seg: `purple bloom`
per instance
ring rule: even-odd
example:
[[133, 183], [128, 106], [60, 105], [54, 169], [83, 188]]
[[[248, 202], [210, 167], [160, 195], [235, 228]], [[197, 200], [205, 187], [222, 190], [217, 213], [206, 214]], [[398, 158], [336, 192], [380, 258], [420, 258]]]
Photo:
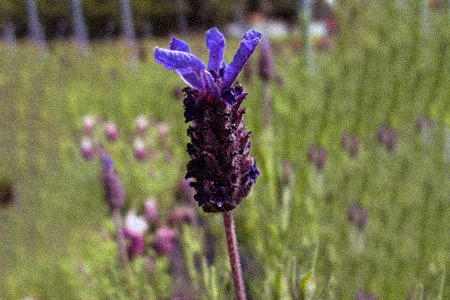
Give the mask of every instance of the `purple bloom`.
[[148, 229], [148, 225], [144, 217], [140, 216], [137, 216], [135, 210], [130, 210], [127, 214], [125, 221], [124, 230], [124, 236], [129, 240], [129, 244], [127, 249], [128, 255], [130, 259], [143, 254], [145, 250], [145, 233]]
[[166, 69], [173, 70], [190, 86], [183, 90], [185, 94], [184, 104], [185, 110], [184, 114], [185, 122], [193, 122], [187, 131], [192, 141], [186, 147], [191, 160], [187, 165], [187, 173], [185, 177], [196, 179], [189, 184], [196, 189], [197, 193], [194, 198], [205, 212], [223, 212], [232, 210], [247, 196], [260, 173], [257, 168], [254, 159], [249, 156], [250, 150], [250, 132], [246, 131], [243, 122], [244, 109], [240, 107], [247, 94], [243, 92], [243, 87], [239, 84], [232, 85], [261, 39], [261, 34], [252, 30], [248, 31], [242, 38], [238, 49], [231, 63], [227, 66], [223, 60], [225, 48], [225, 40], [223, 36], [215, 27], [206, 32], [206, 45], [209, 52], [209, 59], [206, 70], [204, 64], [197, 58], [189, 52], [189, 46], [183, 41], [173, 37], [168, 50], [156, 47], [154, 51], [155, 61], [163, 65]]
[[112, 159], [103, 149], [99, 149], [99, 157], [103, 165], [102, 176], [105, 192], [105, 198], [108, 205], [111, 211], [116, 208], [121, 208], [124, 204], [125, 198], [125, 194], [121, 179], [120, 178], [114, 168]]
[[243, 68], [246, 62], [250, 57], [261, 39], [261, 34], [253, 30], [248, 31], [243, 36], [238, 49], [231, 63], [227, 67], [223, 59], [225, 44], [225, 40], [223, 35], [219, 32], [217, 28], [212, 28], [206, 32], [206, 44], [209, 51], [208, 71], [205, 66], [199, 59], [189, 52], [189, 47], [186, 42], [177, 39], [173, 37], [168, 49], [154, 48], [154, 53], [155, 61], [161, 64], [168, 70], [175, 70], [184, 81], [192, 88], [199, 91], [203, 91], [229, 88], [233, 83]]

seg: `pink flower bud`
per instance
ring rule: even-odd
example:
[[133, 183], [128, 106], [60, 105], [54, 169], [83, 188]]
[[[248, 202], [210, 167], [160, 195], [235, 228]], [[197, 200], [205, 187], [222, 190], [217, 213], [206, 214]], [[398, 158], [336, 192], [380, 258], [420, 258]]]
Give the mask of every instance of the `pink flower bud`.
[[125, 221], [124, 230], [124, 234], [126, 238], [130, 240], [130, 242], [127, 249], [129, 258], [133, 258], [139, 255], [142, 255], [145, 251], [145, 233], [148, 228], [148, 225], [143, 216], [137, 216], [135, 210], [130, 210], [127, 214]]
[[93, 141], [92, 142], [91, 138], [84, 136], [86, 137], [82, 137], [80, 143], [80, 152], [82, 157], [86, 160], [92, 160], [94, 156], [95, 152]]
[[116, 124], [113, 122], [110, 121], [104, 124], [104, 132], [106, 139], [110, 142], [116, 142], [119, 137], [119, 131]]
[[140, 116], [136, 118], [135, 123], [135, 131], [137, 135], [144, 135], [148, 129], [149, 125], [149, 119], [145, 116]]
[[152, 198], [148, 198], [150, 199], [147, 199], [144, 205], [144, 207], [145, 217], [148, 223], [153, 224], [157, 223], [159, 218], [156, 199]]
[[161, 227], [156, 230], [154, 238], [154, 241], [152, 245], [156, 252], [162, 255], [169, 255], [173, 253], [176, 249], [176, 235], [175, 231], [168, 227]]
[[97, 123], [97, 117], [93, 115], [84, 115], [82, 121], [82, 130], [83, 134], [88, 135], [92, 134], [93, 131]]
[[143, 140], [139, 138], [136, 138], [133, 144], [133, 154], [137, 161], [142, 162], [143, 162], [146, 160], [147, 156], [147, 152], [145, 148], [145, 145]]

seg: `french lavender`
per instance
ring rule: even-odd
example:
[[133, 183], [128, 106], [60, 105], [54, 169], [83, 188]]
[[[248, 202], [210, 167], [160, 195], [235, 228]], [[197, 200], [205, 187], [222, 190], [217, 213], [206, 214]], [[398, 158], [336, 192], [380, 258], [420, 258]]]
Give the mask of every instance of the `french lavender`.
[[249, 31], [242, 36], [237, 52], [229, 65], [224, 62], [225, 41], [224, 37], [215, 27], [206, 32], [206, 45], [209, 52], [209, 58], [207, 68], [197, 57], [190, 53], [188, 43], [173, 37], [168, 49], [154, 48], [154, 55], [155, 61], [163, 65], [166, 69], [175, 71], [188, 86], [184, 90], [185, 94], [184, 105], [185, 110], [184, 115], [186, 123], [191, 122], [187, 132], [191, 140], [186, 147], [191, 159], [187, 165], [187, 171], [186, 178], [194, 178], [190, 185], [196, 189], [195, 199], [205, 212], [227, 212], [235, 208], [249, 193], [259, 174], [254, 158], [250, 157], [250, 132], [246, 131], [243, 121], [245, 109], [240, 107], [247, 94], [243, 92], [243, 87], [238, 83], [234, 83], [237, 77], [261, 40], [261, 34], [253, 30]]

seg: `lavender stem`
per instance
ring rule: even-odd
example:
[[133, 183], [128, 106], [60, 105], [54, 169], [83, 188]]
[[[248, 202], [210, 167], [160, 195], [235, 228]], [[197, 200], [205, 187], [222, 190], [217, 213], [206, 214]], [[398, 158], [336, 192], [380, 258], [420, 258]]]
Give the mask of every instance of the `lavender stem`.
[[119, 256], [122, 266], [128, 275], [130, 273], [128, 256], [127, 253], [126, 246], [126, 242], [123, 230], [122, 218], [121, 216], [120, 209], [118, 208], [114, 208], [111, 212], [112, 217], [115, 225], [116, 237], [116, 241], [118, 246]]
[[242, 273], [238, 249], [236, 236], [234, 223], [233, 216], [231, 210], [223, 213], [224, 224], [225, 228], [226, 238], [231, 267], [232, 271], [235, 290], [237, 300], [246, 300], [246, 297]]

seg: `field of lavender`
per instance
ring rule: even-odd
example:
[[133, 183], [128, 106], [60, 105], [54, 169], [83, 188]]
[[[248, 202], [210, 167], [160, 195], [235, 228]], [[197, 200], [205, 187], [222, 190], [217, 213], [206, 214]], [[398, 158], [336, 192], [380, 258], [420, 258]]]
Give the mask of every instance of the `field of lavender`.
[[[258, 48], [239, 80], [249, 94], [244, 103], [246, 128], [252, 132], [251, 146], [261, 174], [248, 197], [234, 211], [235, 220], [247, 297], [255, 299], [450, 299], [450, 88], [450, 17], [445, 10], [431, 11], [426, 20], [420, 16], [419, 2], [400, 8], [374, 2], [337, 11], [340, 29], [329, 50], [305, 57], [301, 40], [297, 36], [271, 41], [275, 74], [259, 77]], [[0, 299], [207, 299], [233, 299], [234, 295], [221, 214], [205, 214], [192, 200], [192, 191], [185, 183], [188, 139], [183, 114], [183, 84], [176, 74], [153, 62], [153, 46], [167, 47], [167, 38], [140, 42], [140, 61], [130, 66], [126, 45], [116, 42], [91, 44], [89, 55], [82, 54], [70, 41], [50, 44], [48, 54], [39, 53], [32, 44], [20, 43], [14, 48], [1, 44], [0, 99]], [[132, 218], [133, 212], [146, 217], [144, 253], [133, 256], [128, 269], [120, 264], [114, 230], [114, 223], [104, 199], [100, 162], [90, 151], [92, 144], [101, 144], [112, 159], [125, 188], [126, 203], [121, 215]], [[188, 36], [191, 51], [206, 62], [207, 55], [203, 36]], [[226, 62], [231, 60], [238, 45], [238, 40], [227, 39]]]

